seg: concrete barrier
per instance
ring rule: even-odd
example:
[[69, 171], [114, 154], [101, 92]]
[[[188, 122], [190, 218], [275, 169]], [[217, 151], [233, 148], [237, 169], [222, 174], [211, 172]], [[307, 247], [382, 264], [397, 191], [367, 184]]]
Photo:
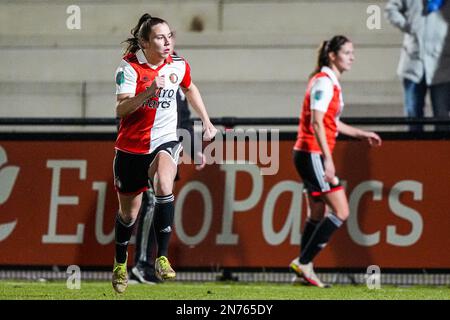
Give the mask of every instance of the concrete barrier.
[[[84, 91], [81, 83], [0, 83], [0, 117], [115, 117], [115, 105], [114, 82], [86, 82]], [[201, 82], [197, 83], [211, 117], [235, 116], [240, 117], [293, 117], [298, 116], [306, 87], [306, 81], [288, 82]], [[402, 116], [402, 90], [399, 82], [361, 82], [343, 81], [345, 108], [344, 116]]]
[[[222, 49], [206, 48], [180, 50], [181, 55], [186, 57], [191, 64], [193, 77], [197, 81], [296, 81], [307, 78], [314, 67], [316, 56], [316, 48], [226, 48]], [[121, 60], [121, 51], [119, 47], [115, 49], [83, 49], [61, 48], [51, 49], [47, 48], [37, 49], [2, 49], [0, 56], [0, 80], [5, 81], [67, 81], [112, 81], [115, 70]], [[391, 81], [396, 79], [396, 69], [400, 50], [396, 48], [359, 48], [356, 52], [356, 60], [353, 70], [345, 76], [348, 80], [357, 81]]]

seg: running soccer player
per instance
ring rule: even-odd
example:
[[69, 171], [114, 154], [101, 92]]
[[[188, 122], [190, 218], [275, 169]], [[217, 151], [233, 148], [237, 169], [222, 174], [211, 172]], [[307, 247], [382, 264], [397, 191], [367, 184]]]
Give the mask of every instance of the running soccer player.
[[[129, 283], [136, 283], [153, 285], [162, 282], [156, 277], [154, 264], [156, 252], [156, 235], [153, 224], [153, 219], [155, 203], [155, 198], [153, 190], [151, 188], [142, 193], [142, 204], [138, 215], [135, 252], [134, 257], [134, 265], [131, 270], [129, 277]], [[196, 170], [202, 170], [206, 165], [206, 160], [201, 150], [194, 154], [194, 130], [191, 118], [191, 114], [187, 100], [181, 89], [177, 91], [177, 98], [178, 128], [189, 132], [191, 139], [186, 141], [182, 141], [183, 145], [183, 152], [190, 150], [189, 156], [196, 164], [195, 166]], [[175, 181], [179, 180], [179, 170], [176, 176]]]
[[380, 146], [382, 142], [380, 137], [376, 133], [361, 130], [343, 123], [339, 118], [343, 110], [344, 105], [339, 80], [343, 73], [350, 70], [354, 59], [354, 51], [352, 42], [344, 36], [335, 36], [329, 41], [324, 41], [319, 49], [317, 66], [310, 78], [303, 104], [298, 130], [298, 135], [293, 152], [294, 163], [307, 191], [307, 195], [309, 210], [307, 219], [303, 229], [300, 247], [300, 256], [292, 260], [290, 268], [297, 276], [318, 287], [327, 287], [314, 272], [313, 265], [313, 260], [329, 241], [332, 234], [347, 220], [349, 213], [349, 205], [344, 189], [336, 175], [335, 166], [332, 155], [336, 142], [336, 138], [339, 133], [360, 139], [364, 139], [374, 146]]
[[128, 44], [125, 54], [116, 72], [116, 93], [117, 97], [116, 114], [121, 120], [115, 146], [116, 153], [114, 161], [114, 181], [120, 206], [115, 225], [115, 254], [112, 281], [113, 289], [120, 294], [126, 290], [128, 283], [127, 265], [128, 245], [141, 204], [142, 192], [148, 190], [150, 184], [153, 189], [156, 200], [153, 223], [155, 228], [158, 248], [155, 264], [155, 273], [162, 280], [174, 279], [176, 275], [167, 257], [172, 224], [174, 216], [174, 203], [173, 188], [179, 156], [182, 148], [177, 136], [177, 115], [176, 92], [181, 87], [189, 102], [203, 122], [203, 140], [211, 140], [217, 131], [210, 120], [199, 91], [191, 79], [190, 67], [186, 60], [173, 54], [173, 34], [167, 22], [159, 18], [144, 14], [132, 31], [132, 37], [126, 40]]

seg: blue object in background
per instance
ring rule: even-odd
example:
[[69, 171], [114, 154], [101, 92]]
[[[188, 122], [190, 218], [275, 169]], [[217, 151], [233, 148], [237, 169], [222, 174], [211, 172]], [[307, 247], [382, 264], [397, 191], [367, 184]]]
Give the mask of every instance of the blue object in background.
[[427, 3], [427, 9], [428, 13], [430, 13], [436, 11], [437, 11], [444, 5], [445, 1], [446, 0], [428, 0]]

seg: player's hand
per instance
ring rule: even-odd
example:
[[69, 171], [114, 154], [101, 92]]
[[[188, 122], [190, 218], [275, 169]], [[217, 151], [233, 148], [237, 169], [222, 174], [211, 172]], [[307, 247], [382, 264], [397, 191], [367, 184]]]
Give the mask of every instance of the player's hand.
[[367, 140], [370, 146], [373, 146], [377, 147], [381, 146], [382, 142], [382, 141], [378, 134], [377, 134], [373, 132], [367, 132], [366, 137]]
[[324, 166], [325, 172], [324, 179], [326, 182], [334, 184], [336, 180], [335, 171], [335, 167], [332, 159], [326, 159], [328, 158], [324, 159]]
[[165, 85], [165, 76], [163, 75], [161, 76], [156, 76], [150, 87], [147, 87], [146, 89], [150, 96], [157, 96], [162, 87], [163, 89]]
[[205, 168], [206, 164], [206, 159], [205, 155], [201, 152], [199, 151], [196, 155], [196, 159], [198, 159], [202, 162], [200, 163], [195, 165], [195, 169], [198, 171], [199, 171]]
[[206, 122], [208, 123], [203, 123], [203, 140], [206, 141], [211, 141], [215, 136], [218, 130], [217, 130], [211, 122]]

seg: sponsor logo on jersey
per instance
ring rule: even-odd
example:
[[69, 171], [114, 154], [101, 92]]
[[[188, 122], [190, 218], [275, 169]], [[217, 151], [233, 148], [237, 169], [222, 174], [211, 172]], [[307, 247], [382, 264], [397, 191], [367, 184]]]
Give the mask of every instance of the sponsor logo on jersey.
[[147, 106], [154, 109], [160, 108], [165, 109], [169, 108], [176, 99], [176, 91], [173, 89], [165, 89], [163, 88], [158, 91], [155, 96], [147, 100], [143, 103], [143, 106]]

